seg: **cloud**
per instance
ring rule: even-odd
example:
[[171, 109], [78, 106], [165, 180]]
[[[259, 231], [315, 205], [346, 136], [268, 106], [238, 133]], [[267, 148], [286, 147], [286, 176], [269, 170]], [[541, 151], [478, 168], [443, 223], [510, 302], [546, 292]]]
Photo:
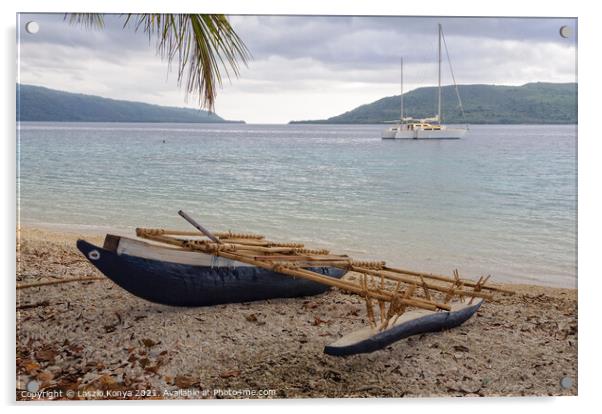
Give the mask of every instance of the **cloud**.
[[[436, 83], [437, 22], [442, 22], [458, 83], [522, 84], [533, 81], [569, 82], [575, 79], [576, 40], [559, 37], [559, 26], [568, 25], [577, 31], [575, 19], [357, 17], [347, 16], [230, 16], [232, 24], [251, 51], [253, 58], [238, 79], [226, 80], [218, 96], [216, 110], [221, 116], [253, 122], [286, 122], [291, 119], [306, 119], [332, 116], [361, 104], [399, 93], [399, 57], [403, 54], [406, 64], [404, 70], [406, 90]], [[185, 94], [177, 85], [177, 77], [156, 54], [153, 41], [131, 28], [123, 29], [123, 17], [107, 15], [104, 30], [85, 30], [64, 21], [64, 16], [55, 14], [20, 14], [20, 25], [34, 19], [40, 23], [40, 32], [33, 36], [21, 30], [20, 47], [20, 79], [24, 83], [121, 99], [137, 100], [164, 105], [195, 106], [196, 100], [184, 101]], [[446, 67], [444, 81], [450, 83], [449, 72]]]
[[148, 48], [150, 42], [148, 38], [140, 33], [136, 33], [134, 26], [123, 27], [125, 20], [124, 16], [107, 14], [104, 18], [104, 25], [103, 29], [95, 28], [85, 28], [81, 25], [69, 23], [69, 18], [65, 18], [65, 14], [60, 13], [26, 14], [20, 14], [20, 20], [22, 25], [31, 20], [38, 22], [41, 30], [35, 35], [28, 34], [24, 29], [20, 39], [21, 45], [29, 45], [45, 46], [58, 45], [85, 48], [108, 57], [115, 57], [122, 56], [121, 52], [128, 52]]
[[462, 18], [367, 17], [300, 16], [235, 16], [230, 19], [241, 35], [252, 48], [255, 58], [263, 58], [275, 55], [292, 58], [310, 56], [321, 61], [344, 65], [351, 62], [363, 65], [370, 65], [396, 62], [402, 54], [418, 62], [432, 59], [435, 48], [438, 22], [442, 23], [449, 39], [459, 36], [479, 41], [496, 40], [513, 40], [531, 43], [547, 43], [574, 44], [574, 40], [561, 39], [558, 32], [561, 25], [567, 25], [576, 28], [576, 22], [570, 19]]

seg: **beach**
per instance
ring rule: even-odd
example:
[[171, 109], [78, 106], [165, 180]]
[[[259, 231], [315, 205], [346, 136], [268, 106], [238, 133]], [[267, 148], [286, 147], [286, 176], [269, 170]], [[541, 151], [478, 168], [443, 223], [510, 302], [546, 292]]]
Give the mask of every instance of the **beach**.
[[[197, 308], [178, 308], [150, 303], [132, 295], [106, 279], [101, 280], [50, 285], [17, 290], [16, 352], [17, 400], [42, 399], [291, 398], [354, 397], [530, 396], [577, 395], [577, 290], [536, 285], [505, 284], [499, 286], [516, 291], [515, 295], [496, 294], [493, 301], [485, 302], [475, 317], [453, 330], [414, 336], [376, 352], [341, 358], [325, 355], [322, 348], [347, 333], [365, 326], [366, 312], [362, 298], [333, 289], [322, 295], [307, 298], [283, 299]], [[17, 264], [17, 285], [73, 278], [103, 276], [75, 248], [76, 238], [83, 237], [102, 246], [102, 235], [26, 227], [19, 230]]]

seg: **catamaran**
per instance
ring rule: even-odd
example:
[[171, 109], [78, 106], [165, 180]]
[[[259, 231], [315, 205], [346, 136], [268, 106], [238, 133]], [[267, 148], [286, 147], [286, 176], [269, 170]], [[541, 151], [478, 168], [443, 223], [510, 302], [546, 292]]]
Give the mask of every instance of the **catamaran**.
[[437, 114], [435, 117], [417, 120], [404, 117], [403, 92], [403, 56], [401, 59], [401, 74], [400, 119], [397, 124], [386, 129], [382, 133], [382, 139], [459, 139], [466, 134], [468, 128], [449, 128], [442, 124], [442, 104], [441, 83], [442, 39], [445, 46], [454, 85], [460, 108], [464, 117], [464, 112], [461, 100], [447, 51], [441, 24], [438, 24], [438, 89]]

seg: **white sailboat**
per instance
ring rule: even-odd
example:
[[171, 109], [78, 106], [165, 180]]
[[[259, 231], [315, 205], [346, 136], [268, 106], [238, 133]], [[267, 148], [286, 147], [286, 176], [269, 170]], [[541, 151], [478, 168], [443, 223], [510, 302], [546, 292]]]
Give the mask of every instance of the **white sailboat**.
[[[382, 133], [382, 139], [459, 139], [466, 134], [468, 128], [449, 128], [442, 124], [442, 113], [441, 109], [442, 105], [441, 92], [441, 71], [442, 53], [441, 44], [443, 35], [441, 24], [438, 24], [438, 90], [437, 113], [436, 117], [418, 120], [404, 117], [403, 94], [403, 58], [401, 58], [401, 110], [400, 119], [397, 124], [386, 129]], [[460, 108], [464, 114], [462, 104], [452, 70], [452, 77], [456, 91]]]

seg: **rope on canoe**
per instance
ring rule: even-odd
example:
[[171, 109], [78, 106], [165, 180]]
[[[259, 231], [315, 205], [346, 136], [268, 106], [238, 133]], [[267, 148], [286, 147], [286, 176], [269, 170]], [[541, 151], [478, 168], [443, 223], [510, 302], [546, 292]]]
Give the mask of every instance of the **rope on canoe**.
[[368, 261], [352, 260], [350, 264], [353, 266], [361, 267], [364, 268], [377, 270], [381, 270], [386, 264], [384, 261]]
[[302, 254], [317, 255], [327, 255], [329, 254], [329, 250], [323, 249], [311, 249], [302, 248], [298, 249], [295, 249], [294, 252], [295, 254], [304, 255]]

